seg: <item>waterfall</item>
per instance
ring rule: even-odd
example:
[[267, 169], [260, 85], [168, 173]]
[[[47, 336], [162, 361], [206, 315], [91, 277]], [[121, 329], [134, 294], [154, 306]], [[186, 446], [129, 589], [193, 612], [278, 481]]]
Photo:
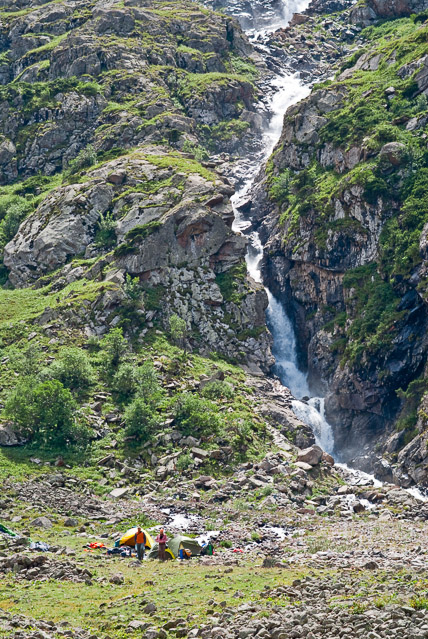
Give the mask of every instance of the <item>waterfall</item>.
[[[325, 419], [323, 398], [311, 398], [306, 374], [298, 367], [296, 340], [294, 329], [283, 304], [265, 287], [269, 303], [266, 315], [268, 326], [273, 338], [272, 352], [276, 362], [273, 370], [284, 385], [288, 387], [296, 399], [291, 404], [297, 417], [312, 427], [317, 444], [331, 454], [334, 449], [334, 441], [331, 427]], [[270, 104], [271, 119], [268, 127], [263, 136], [263, 152], [261, 161], [265, 162], [272, 152], [281, 135], [284, 115], [288, 107], [308, 96], [311, 89], [302, 82], [297, 74], [285, 74], [277, 78], [274, 85], [276, 89]], [[262, 283], [260, 264], [263, 257], [263, 247], [257, 231], [248, 231], [252, 223], [242, 215], [238, 208], [239, 203], [245, 200], [258, 172], [259, 162], [255, 162], [244, 183], [232, 198], [235, 215], [233, 230], [243, 232], [249, 239], [246, 261], [250, 276], [257, 282]], [[291, 19], [293, 13], [304, 10], [309, 4], [309, 0], [284, 0], [282, 7], [282, 15], [278, 17], [278, 25], [270, 25], [270, 30], [283, 26]]]

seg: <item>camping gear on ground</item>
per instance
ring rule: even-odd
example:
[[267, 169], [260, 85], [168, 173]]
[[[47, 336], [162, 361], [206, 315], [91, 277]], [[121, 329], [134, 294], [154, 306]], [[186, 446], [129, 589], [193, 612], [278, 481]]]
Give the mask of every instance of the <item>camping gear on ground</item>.
[[[201, 546], [197, 540], [192, 538], [186, 537], [182, 535], [177, 535], [168, 542], [168, 546], [166, 549], [166, 559], [177, 559], [180, 555], [180, 548], [190, 551], [192, 556], [198, 556], [201, 552]], [[158, 544], [155, 543], [148, 554], [148, 559], [156, 559], [159, 557], [158, 548]]]
[[122, 551], [121, 550], [119, 547], [113, 547], [115, 548], [107, 549], [107, 554], [110, 555], [120, 555]]
[[49, 545], [45, 542], [37, 541], [38, 542], [33, 542], [29, 545], [30, 550], [38, 550], [36, 551], [46, 552], [50, 550], [50, 549]]
[[10, 535], [14, 537], [18, 536], [17, 533], [14, 532], [2, 524], [0, 524], [0, 532]]
[[[159, 544], [155, 542], [154, 544], [148, 553], [147, 558], [150, 559], [159, 559]], [[165, 553], [165, 557], [167, 560], [171, 559], [175, 559], [175, 557], [172, 553], [169, 548], [166, 548]]]
[[[123, 536], [115, 542], [115, 546], [118, 547], [127, 546], [134, 547], [135, 543], [135, 536], [139, 528], [135, 527], [125, 532]], [[154, 543], [154, 541], [150, 534], [146, 530], [142, 530], [146, 537], [146, 543], [145, 545], [147, 549], [151, 549]]]
[[208, 543], [203, 544], [201, 552], [201, 556], [212, 556], [214, 553], [214, 549], [213, 545], [210, 540]]

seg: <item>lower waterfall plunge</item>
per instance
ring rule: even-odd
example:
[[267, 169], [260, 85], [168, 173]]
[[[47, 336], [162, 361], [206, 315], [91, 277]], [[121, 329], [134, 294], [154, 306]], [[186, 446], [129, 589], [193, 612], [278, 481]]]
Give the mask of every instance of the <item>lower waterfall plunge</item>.
[[[272, 350], [276, 363], [273, 370], [284, 385], [288, 387], [296, 399], [292, 403], [293, 410], [298, 418], [312, 427], [317, 444], [328, 453], [333, 453], [334, 449], [333, 432], [324, 415], [324, 398], [311, 397], [306, 375], [298, 368], [296, 341], [294, 330], [283, 304], [265, 287], [269, 303], [266, 315], [267, 323], [273, 338], [273, 346]], [[277, 89], [271, 101], [270, 108], [272, 115], [269, 125], [263, 137], [264, 151], [262, 161], [266, 161], [280, 137], [282, 129], [284, 115], [288, 107], [307, 97], [311, 89], [302, 83], [298, 75], [290, 75], [279, 76], [276, 82]], [[252, 225], [240, 212], [237, 207], [246, 197], [254, 182], [259, 166], [258, 161], [253, 167], [243, 185], [232, 198], [235, 215], [233, 230], [245, 233], [249, 240], [248, 250], [246, 258], [248, 270], [255, 281], [262, 283], [262, 276], [260, 270], [260, 263], [263, 256], [263, 248], [257, 231], [245, 232]], [[309, 4], [309, 0], [292, 0], [283, 2], [282, 15], [278, 17], [281, 26], [288, 22], [295, 11], [303, 11]]]

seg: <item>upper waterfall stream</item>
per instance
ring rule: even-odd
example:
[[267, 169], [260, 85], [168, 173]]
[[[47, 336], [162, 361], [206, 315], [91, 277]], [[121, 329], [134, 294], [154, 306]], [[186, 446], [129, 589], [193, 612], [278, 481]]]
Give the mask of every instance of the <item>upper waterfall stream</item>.
[[[273, 369], [283, 384], [289, 388], [296, 399], [293, 402], [293, 409], [297, 417], [312, 427], [317, 443], [326, 451], [332, 454], [334, 447], [333, 432], [324, 415], [324, 398], [311, 398], [306, 375], [299, 368], [297, 361], [297, 350], [294, 330], [285, 308], [265, 286], [269, 304], [267, 311], [267, 324], [273, 337], [273, 346], [272, 350], [276, 363]], [[284, 115], [288, 108], [310, 94], [310, 87], [302, 82], [297, 74], [284, 74], [276, 79], [274, 93], [270, 103], [271, 120], [263, 136], [263, 152], [260, 158], [261, 163], [266, 162], [281, 135]], [[251, 224], [238, 209], [239, 203], [245, 200], [253, 184], [259, 169], [259, 162], [255, 162], [241, 187], [232, 198], [235, 215], [233, 229], [247, 235], [249, 241], [246, 259], [249, 273], [255, 281], [262, 283], [260, 265], [263, 255], [263, 248], [258, 232], [250, 230]], [[272, 22], [271, 29], [288, 24], [294, 12], [306, 9], [311, 2], [307, 0], [284, 0], [281, 13]], [[266, 25], [259, 33], [266, 32]], [[299, 401], [304, 397], [307, 401]]]

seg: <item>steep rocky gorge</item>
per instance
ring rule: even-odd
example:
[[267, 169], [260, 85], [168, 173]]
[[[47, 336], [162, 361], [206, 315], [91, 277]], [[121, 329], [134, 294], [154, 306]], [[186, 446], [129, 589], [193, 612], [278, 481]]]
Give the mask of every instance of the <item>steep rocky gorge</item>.
[[[345, 59], [334, 80], [315, 88], [310, 97], [287, 110], [282, 136], [267, 166], [266, 173], [253, 195], [251, 214], [265, 245], [264, 275], [267, 285], [289, 310], [298, 338], [301, 366], [307, 369], [312, 390], [326, 394], [326, 414], [334, 429], [337, 450], [344, 457], [390, 481], [426, 483], [425, 414], [421, 400], [426, 389], [427, 315], [425, 287], [426, 184], [427, 30], [424, 13], [414, 18], [403, 17], [427, 9], [426, 3], [396, 3], [369, 2], [345, 12], [350, 25], [368, 28], [359, 35], [353, 55]], [[379, 18], [390, 19], [376, 27]]]
[[[258, 157], [269, 114], [267, 107], [272, 78], [279, 72], [299, 71], [305, 81], [321, 80], [307, 99], [287, 110], [282, 137], [252, 198], [251, 216], [265, 244], [264, 281], [286, 307], [296, 330], [301, 368], [307, 369], [312, 391], [326, 395], [326, 410], [341, 457], [367, 469], [401, 484], [426, 483], [425, 412], [417, 409], [425, 391], [426, 338], [424, 206], [422, 201], [426, 178], [426, 29], [423, 0], [404, 0], [394, 3], [315, 0], [285, 28], [284, 11], [276, 2], [205, 2], [204, 6], [238, 16], [244, 28], [267, 27], [249, 41], [234, 19], [183, 0], [172, 10], [159, 1], [131, 0], [111, 5], [74, 0], [31, 7], [3, 6], [0, 27], [0, 151], [2, 208], [1, 275], [6, 287], [37, 289], [46, 303], [35, 318], [40, 327], [57, 321], [77, 327], [85, 336], [102, 336], [117, 324], [141, 344], [153, 331], [166, 329], [173, 313], [186, 321], [186, 346], [207, 356], [216, 352], [259, 373], [269, 373], [273, 360], [264, 315], [268, 301], [262, 286], [249, 278], [245, 270], [246, 238], [232, 230], [233, 212], [230, 201], [235, 189], [225, 175], [236, 174], [236, 157]], [[128, 312], [127, 278], [137, 278], [145, 297], [137, 311]], [[305, 9], [306, 2], [287, 4], [287, 15]], [[7, 215], [12, 204], [13, 224]]]

